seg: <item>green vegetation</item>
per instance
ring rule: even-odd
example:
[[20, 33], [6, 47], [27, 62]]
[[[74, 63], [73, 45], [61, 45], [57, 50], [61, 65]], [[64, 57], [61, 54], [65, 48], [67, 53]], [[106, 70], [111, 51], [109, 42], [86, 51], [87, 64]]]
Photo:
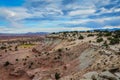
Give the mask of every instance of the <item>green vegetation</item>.
[[59, 73], [55, 73], [55, 79], [58, 80], [60, 79], [60, 74]]
[[9, 61], [6, 61], [4, 65], [5, 67], [9, 65], [10, 65]]
[[29, 68], [30, 70], [31, 66], [30, 64], [28, 68]]
[[7, 52], [7, 49], [4, 51]]
[[103, 38], [98, 38], [96, 42], [100, 43], [101, 42], [103, 41]]
[[[28, 69], [29, 67], [29, 69], [33, 67], [31, 66], [35, 63], [31, 62], [29, 65]], [[23, 65], [27, 65], [25, 64], [27, 63], [23, 64]]]
[[92, 75], [91, 79], [92, 77], [92, 80], [97, 80], [95, 76], [96, 75]]
[[7, 48], [5, 46], [1, 46], [0, 49], [3, 50]]
[[15, 51], [18, 51], [18, 46], [15, 46]]
[[18, 61], [18, 59], [15, 60]]
[[32, 65], [33, 65], [33, 62], [29, 63]]
[[109, 45], [108, 44], [106, 40], [103, 44], [103, 47], [104, 45], [107, 49]]
[[100, 31], [97, 35], [98, 37], [102, 37], [103, 35], [102, 31], [101, 33]]
[[10, 51], [12, 51], [11, 47], [9, 50]]
[[62, 49], [58, 49], [58, 52], [62, 52]]
[[111, 36], [112, 34], [112, 32], [106, 32], [105, 31], [104, 36]]
[[91, 40], [88, 42], [91, 43]]
[[116, 38], [120, 38], [120, 30], [116, 31], [115, 30], [113, 37]]
[[78, 39], [84, 39], [84, 38], [81, 34]]
[[111, 40], [112, 38], [113, 37], [108, 37], [107, 40]]
[[50, 34], [57, 34], [54, 32], [52, 33]]
[[85, 31], [88, 33], [92, 32], [88, 30], [89, 31]]
[[112, 38], [110, 41], [110, 45], [119, 44], [119, 40], [120, 42], [119, 38]]
[[[107, 37], [107, 41], [108, 39], [110, 43], [108, 44], [112, 45], [119, 44], [120, 42], [120, 30], [114, 31], [110, 31], [104, 30], [106, 31], [97, 31], [100, 32], [96, 35], [99, 37], [100, 37], [104, 36]], [[100, 39], [97, 39], [97, 42], [102, 42], [104, 40]], [[107, 46], [106, 43], [105, 45]]]
[[96, 35], [99, 37], [106, 36], [111, 36], [112, 34], [112, 32], [106, 30], [104, 31], [98, 31], [100, 32]]
[[95, 35], [92, 34], [88, 34], [87, 37], [91, 37]]
[[23, 63], [23, 65], [26, 65], [26, 63]]
[[18, 47], [21, 47], [26, 48], [34, 46], [36, 44], [23, 44]]
[[111, 34], [111, 37], [108, 38], [109, 42], [110, 40], [110, 45], [112, 45], [119, 44], [120, 42], [120, 30], [116, 31], [114, 31], [112, 36]]

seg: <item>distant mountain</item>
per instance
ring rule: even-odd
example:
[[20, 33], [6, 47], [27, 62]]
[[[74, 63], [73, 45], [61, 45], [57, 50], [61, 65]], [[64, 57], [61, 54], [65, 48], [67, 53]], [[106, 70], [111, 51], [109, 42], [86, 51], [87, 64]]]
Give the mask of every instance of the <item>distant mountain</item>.
[[[0, 33], [0, 36], [31, 36], [42, 35], [46, 35], [50, 33], [47, 32], [30, 32], [26, 33]], [[120, 28], [113, 28], [111, 29], [107, 28], [105, 29], [99, 29], [89, 30], [91, 31], [98, 30], [103, 31], [108, 30], [109, 31], [113, 31], [120, 30]], [[83, 32], [84, 32], [84, 31], [83, 30]]]
[[112, 29], [107, 28], [105, 29], [95, 29], [95, 30], [106, 31], [104, 30], [113, 31], [120, 30], [120, 28], [110, 28]]
[[45, 35], [50, 33], [47, 32], [30, 32], [26, 33], [0, 33], [0, 36], [30, 36], [41, 35]]
[[110, 31], [120, 30], [120, 28], [113, 28], [109, 30], [112, 30]]
[[25, 33], [25, 35], [45, 35], [49, 33], [47, 32], [34, 32], [36, 33], [32, 32], [27, 32], [29, 33]]

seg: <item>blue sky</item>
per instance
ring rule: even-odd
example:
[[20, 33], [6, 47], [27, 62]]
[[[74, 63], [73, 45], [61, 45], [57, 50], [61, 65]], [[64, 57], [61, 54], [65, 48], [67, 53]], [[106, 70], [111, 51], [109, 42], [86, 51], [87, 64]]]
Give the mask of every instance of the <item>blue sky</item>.
[[35, 32], [56, 32], [60, 31], [85, 30], [98, 29], [98, 28], [102, 29], [109, 28], [120, 28], [120, 0], [0, 0], [0, 32], [5, 33], [16, 33]]

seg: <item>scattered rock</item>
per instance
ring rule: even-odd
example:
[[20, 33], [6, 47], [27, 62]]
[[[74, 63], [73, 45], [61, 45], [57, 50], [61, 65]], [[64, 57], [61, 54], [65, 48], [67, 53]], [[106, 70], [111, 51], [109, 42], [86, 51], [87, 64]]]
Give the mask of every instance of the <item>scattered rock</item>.
[[91, 72], [90, 72], [83, 75], [83, 77], [87, 79], [91, 79], [93, 75], [96, 77], [98, 77], [98, 73], [95, 71]]

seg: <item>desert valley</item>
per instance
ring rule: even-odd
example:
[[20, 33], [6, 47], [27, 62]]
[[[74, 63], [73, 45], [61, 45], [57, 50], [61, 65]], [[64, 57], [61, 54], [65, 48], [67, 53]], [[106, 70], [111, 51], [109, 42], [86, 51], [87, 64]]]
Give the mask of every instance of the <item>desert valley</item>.
[[110, 31], [105, 30], [105, 31], [96, 30], [94, 31], [76, 31], [60, 32], [47, 34], [43, 35], [25, 36], [13, 37], [9, 36], [5, 36], [1, 38], [0, 43], [0, 80], [120, 80], [120, 30]]
[[120, 80], [120, 0], [0, 0], [0, 80]]

